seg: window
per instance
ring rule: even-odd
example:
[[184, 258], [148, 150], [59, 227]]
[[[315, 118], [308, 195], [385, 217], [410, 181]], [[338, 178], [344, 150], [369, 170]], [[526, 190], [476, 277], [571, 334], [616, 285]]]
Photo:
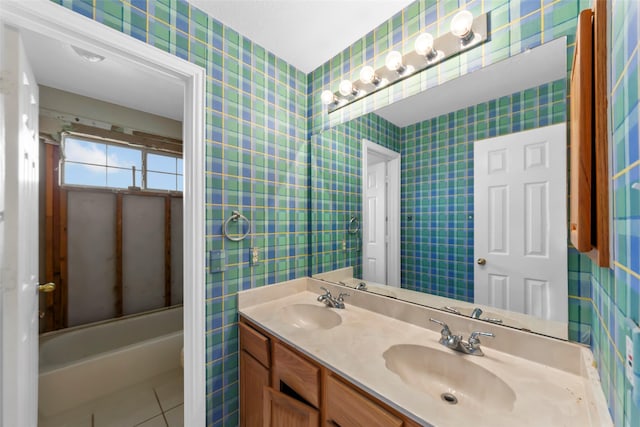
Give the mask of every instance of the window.
[[132, 187], [150, 190], [182, 191], [183, 163], [182, 158], [171, 154], [158, 152], [148, 149], [95, 140], [88, 138], [67, 134], [63, 136], [62, 150], [63, 156], [61, 181], [63, 185], [76, 185], [94, 187], [125, 189]]

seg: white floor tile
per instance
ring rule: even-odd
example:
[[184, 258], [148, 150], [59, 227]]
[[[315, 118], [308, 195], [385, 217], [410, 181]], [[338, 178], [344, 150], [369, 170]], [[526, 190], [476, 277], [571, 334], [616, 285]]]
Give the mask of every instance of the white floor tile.
[[184, 407], [185, 406], [181, 405], [171, 410], [166, 412], [165, 413], [165, 417], [167, 421], [169, 427], [183, 427], [184, 417]]
[[182, 371], [174, 373], [172, 376], [168, 377], [164, 381], [156, 383], [157, 384], [154, 388], [163, 411], [167, 411], [183, 403], [184, 397], [183, 375]]
[[167, 427], [167, 424], [163, 415], [159, 415], [149, 420], [137, 425], [137, 426], [134, 427]]
[[94, 427], [121, 427], [134, 426], [161, 414], [161, 410], [153, 390], [148, 383], [146, 383], [126, 389], [102, 399], [95, 407], [94, 414]]

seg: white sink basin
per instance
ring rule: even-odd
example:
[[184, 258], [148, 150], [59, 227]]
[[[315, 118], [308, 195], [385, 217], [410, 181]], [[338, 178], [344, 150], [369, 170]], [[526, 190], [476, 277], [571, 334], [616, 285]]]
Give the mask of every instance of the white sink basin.
[[309, 304], [296, 304], [287, 306], [279, 310], [279, 316], [283, 321], [291, 324], [297, 328], [308, 330], [323, 329], [330, 329], [341, 324], [342, 319], [337, 313], [326, 307]]
[[471, 410], [470, 415], [488, 411], [496, 411], [507, 412], [512, 411], [516, 396], [511, 387], [490, 371], [468, 360], [471, 356], [460, 355], [450, 352], [445, 349], [441, 350], [417, 345], [395, 345], [388, 348], [383, 355], [388, 369], [398, 375], [404, 383], [441, 401], [444, 406], [456, 405], [464, 410]]

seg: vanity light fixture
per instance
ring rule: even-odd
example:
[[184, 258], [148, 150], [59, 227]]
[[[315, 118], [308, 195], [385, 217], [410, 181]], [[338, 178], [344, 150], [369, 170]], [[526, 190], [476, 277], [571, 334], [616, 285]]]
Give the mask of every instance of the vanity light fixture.
[[434, 39], [432, 35], [428, 33], [421, 33], [416, 39], [414, 43], [414, 47], [415, 51], [418, 55], [424, 56], [428, 61], [432, 61], [440, 56], [438, 51], [434, 47]]
[[327, 105], [327, 112], [331, 113], [351, 103], [364, 98], [390, 85], [405, 79], [450, 58], [475, 47], [488, 40], [489, 33], [488, 22], [488, 12], [476, 17], [467, 10], [462, 10], [455, 15], [451, 22], [451, 31], [445, 33], [436, 38], [427, 32], [418, 35], [414, 41], [414, 49], [404, 54], [399, 51], [392, 50], [385, 56], [385, 64], [376, 69], [369, 65], [363, 66], [357, 80], [344, 80], [340, 82], [338, 90], [334, 92], [327, 90], [323, 91], [321, 95], [322, 104]]
[[91, 63], [97, 63], [102, 61], [106, 58], [105, 57], [94, 53], [90, 51], [83, 49], [73, 45], [71, 45], [71, 47], [78, 56]]
[[360, 81], [364, 84], [369, 84], [378, 85], [381, 81], [380, 77], [377, 76], [373, 67], [371, 66], [364, 66], [361, 70], [359, 75]]
[[342, 80], [339, 86], [339, 90], [340, 94], [346, 97], [351, 95], [356, 96], [358, 93], [358, 89], [354, 87], [354, 86], [351, 81], [347, 80]]
[[473, 21], [474, 21], [473, 14], [467, 10], [462, 10], [455, 15], [452, 20], [450, 26], [450, 30], [453, 35], [460, 38], [463, 45], [465, 45], [472, 41], [474, 37], [474, 33], [472, 29]]
[[321, 100], [324, 105], [336, 104], [338, 103], [338, 99], [334, 94], [334, 93], [329, 90], [324, 90], [321, 95]]
[[395, 71], [399, 74], [402, 74], [406, 69], [406, 67], [403, 63], [403, 57], [401, 53], [397, 51], [390, 51], [385, 60], [385, 64], [387, 68], [391, 71]]

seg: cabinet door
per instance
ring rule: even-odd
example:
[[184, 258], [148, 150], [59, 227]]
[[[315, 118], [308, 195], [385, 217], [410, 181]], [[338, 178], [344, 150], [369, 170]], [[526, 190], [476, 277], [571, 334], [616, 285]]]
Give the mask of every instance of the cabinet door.
[[240, 356], [240, 425], [243, 427], [262, 427], [263, 423], [263, 389], [269, 386], [269, 370], [263, 366], [247, 352], [242, 349]]
[[320, 404], [319, 392], [320, 388], [320, 369], [316, 366], [302, 357], [297, 353], [276, 342], [273, 347], [273, 364], [272, 368], [274, 388], [280, 389], [280, 382], [284, 383], [314, 407], [319, 408]]
[[271, 388], [264, 388], [264, 394], [263, 411], [264, 427], [319, 427], [319, 413], [316, 409]]
[[327, 376], [326, 389], [326, 416], [328, 425], [337, 425], [343, 427], [359, 426], [366, 427], [370, 426], [385, 427], [400, 427], [404, 425], [402, 420], [351, 388], [340, 381], [331, 376]]

